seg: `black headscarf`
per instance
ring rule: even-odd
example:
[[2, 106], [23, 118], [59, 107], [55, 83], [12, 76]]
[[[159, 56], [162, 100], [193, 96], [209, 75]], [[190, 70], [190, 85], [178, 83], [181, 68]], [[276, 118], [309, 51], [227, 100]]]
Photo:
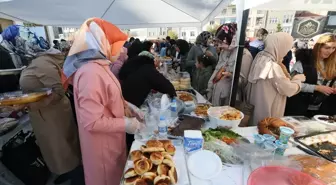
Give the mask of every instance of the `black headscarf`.
[[134, 41], [130, 47], [129, 46], [128, 52], [127, 54], [129, 59], [133, 58], [139, 55], [140, 52], [143, 51], [143, 45], [140, 41], [138, 42], [139, 41]]
[[189, 49], [189, 43], [186, 41], [182, 39], [178, 39], [176, 42], [177, 47], [181, 50], [180, 51], [179, 53], [182, 55], [184, 55], [188, 53]]
[[131, 74], [132, 74], [142, 67], [144, 65], [151, 65], [154, 67], [155, 67], [154, 63], [154, 59], [151, 58], [146, 56], [137, 56], [132, 58], [131, 58], [127, 60], [121, 68], [119, 74], [119, 79], [122, 81], [126, 79]]
[[215, 36], [216, 39], [223, 41], [225, 40], [229, 46], [231, 44], [233, 37], [236, 33], [237, 29], [237, 24], [235, 23], [228, 23], [221, 25], [217, 30]]

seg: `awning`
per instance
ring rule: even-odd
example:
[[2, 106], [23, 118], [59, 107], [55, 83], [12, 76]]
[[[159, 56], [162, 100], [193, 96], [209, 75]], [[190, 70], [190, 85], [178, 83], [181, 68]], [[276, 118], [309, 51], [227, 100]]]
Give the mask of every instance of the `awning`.
[[6, 2], [0, 2], [0, 14], [15, 19], [44, 25], [55, 26], [79, 27], [87, 18], [94, 17], [100, 17], [116, 25], [121, 28], [138, 28], [161, 27], [173, 27], [177, 26], [190, 27], [201, 27], [212, 19], [222, 11], [222, 9], [230, 4], [233, 0], [93, 0], [17, 0], [13, 0]]

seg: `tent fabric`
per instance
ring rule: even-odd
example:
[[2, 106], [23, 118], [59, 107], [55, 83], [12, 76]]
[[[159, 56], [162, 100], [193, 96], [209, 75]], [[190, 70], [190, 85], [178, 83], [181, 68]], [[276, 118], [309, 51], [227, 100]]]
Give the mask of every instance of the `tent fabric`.
[[245, 1], [244, 9], [248, 9], [255, 8], [259, 10], [289, 10], [287, 11], [294, 10], [305, 10], [309, 11], [318, 10], [326, 10], [324, 11], [332, 10], [336, 10], [336, 0], [242, 0]]
[[233, 0], [94, 0], [96, 1], [88, 0], [31, 0], [27, 1], [23, 0], [14, 0], [0, 3], [0, 14], [24, 21], [45, 25], [56, 26], [79, 27], [87, 18], [94, 17], [99, 17], [111, 22], [121, 28], [138, 28], [161, 27], [187, 26], [200, 27], [207, 23], [211, 19], [221, 12], [224, 7], [230, 4]]

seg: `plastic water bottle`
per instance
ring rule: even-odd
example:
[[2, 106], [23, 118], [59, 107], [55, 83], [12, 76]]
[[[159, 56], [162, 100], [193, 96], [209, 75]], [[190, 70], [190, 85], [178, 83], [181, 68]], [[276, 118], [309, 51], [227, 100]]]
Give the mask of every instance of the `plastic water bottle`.
[[161, 138], [166, 138], [167, 136], [167, 127], [166, 120], [164, 116], [161, 116], [160, 119], [158, 126], [159, 136]]
[[173, 98], [171, 104], [171, 119], [173, 119], [173, 120], [178, 117], [177, 108], [177, 103], [175, 98]]

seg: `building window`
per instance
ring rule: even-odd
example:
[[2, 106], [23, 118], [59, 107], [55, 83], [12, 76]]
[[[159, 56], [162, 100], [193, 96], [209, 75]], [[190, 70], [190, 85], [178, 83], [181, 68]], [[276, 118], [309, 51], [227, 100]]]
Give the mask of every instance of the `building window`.
[[162, 31], [162, 35], [166, 35], [166, 32], [164, 31]]
[[232, 8], [232, 14], [236, 14], [236, 8]]
[[262, 26], [264, 21], [263, 17], [257, 17], [256, 20], [256, 25], [258, 26]]
[[291, 31], [291, 27], [283, 27], [283, 32], [290, 33]]
[[257, 14], [263, 14], [263, 11], [261, 10], [257, 10]]
[[191, 37], [194, 37], [195, 36], [195, 32], [193, 31], [191, 31], [190, 34]]
[[226, 15], [227, 13], [227, 9], [225, 9], [227, 8], [223, 9], [222, 14]]
[[211, 22], [208, 24], [213, 25], [215, 24], [215, 21], [209, 21]]
[[272, 24], [277, 24], [278, 23], [278, 19], [276, 18], [270, 18], [269, 23]]
[[186, 32], [182, 32], [181, 35], [182, 33], [182, 37], [186, 37]]

